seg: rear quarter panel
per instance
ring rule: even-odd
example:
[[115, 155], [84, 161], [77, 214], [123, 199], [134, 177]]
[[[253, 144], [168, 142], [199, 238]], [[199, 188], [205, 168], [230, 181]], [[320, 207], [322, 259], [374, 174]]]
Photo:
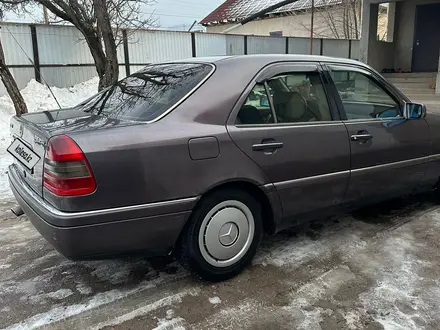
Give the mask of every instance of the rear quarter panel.
[[[92, 132], [86, 134], [71, 135], [85, 153], [94, 174], [97, 184], [97, 189], [92, 195], [79, 197], [61, 198], [57, 201], [52, 201], [65, 211], [83, 211], [156, 202], [198, 196], [219, 184], [230, 181], [241, 180], [249, 181], [261, 186], [270, 182], [258, 166], [240, 151], [231, 140], [224, 126], [200, 124], [181, 124], [180, 127], [159, 122], [134, 127]], [[192, 160], [189, 153], [188, 144], [189, 139], [196, 136], [215, 136], [219, 142], [220, 152], [217, 158], [199, 160]]]

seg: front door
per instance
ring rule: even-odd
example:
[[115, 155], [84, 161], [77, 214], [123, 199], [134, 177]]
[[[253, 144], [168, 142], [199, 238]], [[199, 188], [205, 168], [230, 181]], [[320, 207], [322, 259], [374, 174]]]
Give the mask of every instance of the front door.
[[429, 175], [430, 136], [428, 124], [424, 119], [410, 120], [403, 118], [402, 113], [403, 105], [393, 92], [386, 87], [374, 73], [357, 66], [339, 65], [329, 65], [330, 74], [335, 84], [338, 94], [334, 96], [340, 101], [340, 105], [349, 136], [351, 149], [351, 173], [349, 187], [344, 202], [363, 202], [367, 204], [410, 192], [413, 188], [433, 179]]
[[350, 158], [350, 149], [345, 126], [331, 111], [326, 93], [325, 84], [320, 72], [320, 65], [313, 63], [305, 64], [278, 64], [263, 71], [245, 92], [231, 116], [228, 127], [230, 135], [239, 148], [253, 160], [268, 176], [278, 193], [282, 205], [284, 217], [291, 217], [314, 210], [320, 210], [340, 204], [347, 188], [349, 176]]
[[440, 4], [429, 4], [425, 5], [420, 5], [416, 7], [416, 17], [414, 41], [412, 71], [415, 72], [435, 72], [438, 70], [439, 60], [440, 38]]

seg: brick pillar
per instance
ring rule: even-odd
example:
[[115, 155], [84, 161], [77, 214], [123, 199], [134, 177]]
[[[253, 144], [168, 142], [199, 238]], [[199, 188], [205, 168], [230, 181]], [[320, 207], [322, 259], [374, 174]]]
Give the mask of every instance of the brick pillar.
[[387, 22], [387, 41], [389, 42], [393, 42], [394, 38], [395, 18], [396, 6], [396, 2], [390, 2], [389, 4], [388, 2]]
[[361, 23], [362, 25], [360, 42], [359, 49], [359, 53], [360, 51], [359, 57], [360, 61], [365, 62], [363, 63], [368, 63], [368, 54], [369, 44], [370, 30], [369, 26], [370, 20], [370, 13], [371, 11], [370, 0], [365, 0], [363, 1], [362, 12], [362, 21]]
[[369, 0], [363, 0], [362, 17], [362, 27], [360, 43], [360, 61], [370, 65], [374, 66], [375, 58], [376, 39], [377, 37], [378, 4], [371, 4]]

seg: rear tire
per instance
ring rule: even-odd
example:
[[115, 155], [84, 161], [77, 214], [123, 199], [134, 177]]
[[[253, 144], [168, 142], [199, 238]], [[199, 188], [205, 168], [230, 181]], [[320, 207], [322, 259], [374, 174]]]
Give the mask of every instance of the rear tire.
[[247, 192], [237, 189], [223, 189], [208, 195], [201, 200], [193, 212], [179, 240], [177, 247], [177, 258], [183, 266], [201, 277], [210, 281], [221, 281], [232, 277], [236, 275], [249, 265], [255, 254], [262, 237], [263, 232], [261, 204]]

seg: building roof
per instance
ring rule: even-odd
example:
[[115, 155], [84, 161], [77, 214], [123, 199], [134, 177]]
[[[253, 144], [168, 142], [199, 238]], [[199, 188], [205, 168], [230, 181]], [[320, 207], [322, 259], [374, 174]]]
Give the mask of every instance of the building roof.
[[[281, 1], [282, 0], [226, 0], [225, 2], [203, 19], [200, 23], [203, 25], [218, 24], [238, 21], [247, 17]], [[290, 4], [277, 9], [265, 15], [288, 13], [295, 11], [311, 9], [312, 0], [299, 0]], [[342, 0], [315, 0], [315, 7], [321, 7], [343, 3]]]

